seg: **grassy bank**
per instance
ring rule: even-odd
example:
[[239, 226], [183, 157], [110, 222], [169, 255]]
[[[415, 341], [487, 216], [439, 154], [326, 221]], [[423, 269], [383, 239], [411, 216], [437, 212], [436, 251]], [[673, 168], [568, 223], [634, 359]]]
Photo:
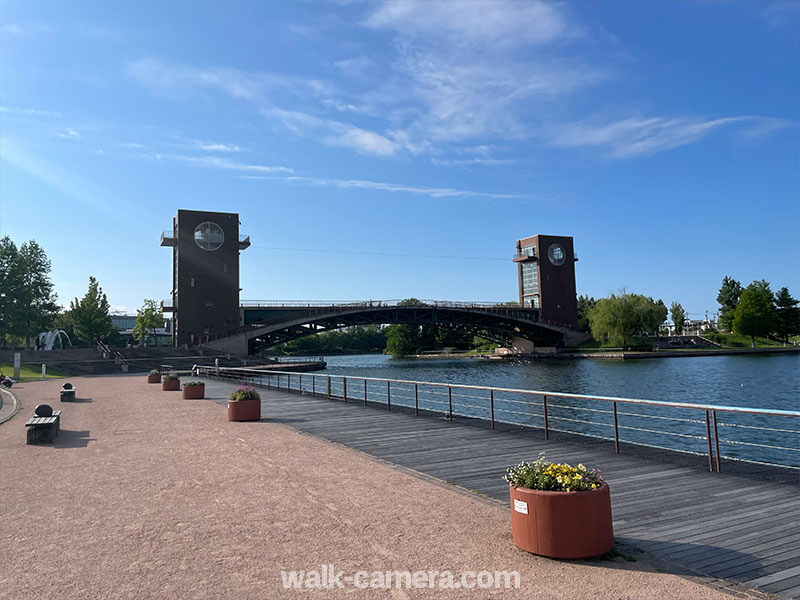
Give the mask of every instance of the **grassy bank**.
[[[32, 380], [41, 380], [41, 366], [35, 367], [28, 365], [21, 365], [20, 370], [20, 376], [19, 381]], [[9, 363], [0, 363], [0, 372], [7, 376], [14, 377], [14, 371], [13, 364]], [[50, 369], [48, 366], [47, 373], [47, 378], [56, 378], [65, 377], [64, 374], [56, 370]]]

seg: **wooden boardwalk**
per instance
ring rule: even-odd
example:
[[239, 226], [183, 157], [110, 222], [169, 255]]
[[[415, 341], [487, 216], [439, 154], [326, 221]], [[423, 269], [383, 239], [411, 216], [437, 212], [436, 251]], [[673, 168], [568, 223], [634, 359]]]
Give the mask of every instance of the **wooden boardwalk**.
[[[507, 427], [492, 432], [486, 422], [458, 419], [451, 422], [435, 416], [418, 416], [393, 405], [390, 413], [383, 407], [275, 390], [262, 390], [264, 416], [303, 431], [364, 452], [381, 459], [481, 493], [507, 503], [509, 490], [502, 478], [506, 467], [546, 452], [549, 459], [560, 462], [581, 463], [600, 468], [611, 488], [615, 536], [619, 541], [672, 563], [679, 571], [719, 579], [783, 598], [800, 598], [800, 473], [795, 470], [770, 468], [723, 461], [721, 473], [709, 473], [707, 457], [625, 445], [617, 455], [611, 441], [554, 433], [545, 442], [541, 430]], [[206, 396], [223, 403], [234, 384], [209, 380]]]

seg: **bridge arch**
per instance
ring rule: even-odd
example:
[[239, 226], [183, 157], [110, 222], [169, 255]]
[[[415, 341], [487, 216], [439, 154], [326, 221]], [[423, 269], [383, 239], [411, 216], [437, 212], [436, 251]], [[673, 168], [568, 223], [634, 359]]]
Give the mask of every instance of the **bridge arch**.
[[348, 305], [259, 307], [265, 318], [222, 335], [205, 340], [207, 346], [223, 351], [238, 354], [252, 353], [284, 342], [327, 331], [354, 326], [381, 324], [444, 325], [487, 335], [497, 341], [510, 345], [516, 340], [523, 340], [532, 345], [555, 346], [574, 343], [586, 335], [567, 327], [540, 322], [537, 309], [506, 307], [491, 305], [447, 303], [427, 303], [411, 306], [370, 302]]

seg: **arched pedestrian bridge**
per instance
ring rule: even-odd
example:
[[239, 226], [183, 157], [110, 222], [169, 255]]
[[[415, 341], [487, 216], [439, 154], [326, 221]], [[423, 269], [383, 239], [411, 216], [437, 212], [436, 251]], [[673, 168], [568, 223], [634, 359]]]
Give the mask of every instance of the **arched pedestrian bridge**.
[[204, 337], [199, 341], [209, 347], [234, 354], [253, 354], [262, 349], [302, 337], [340, 328], [378, 324], [408, 324], [413, 325], [436, 324], [453, 327], [488, 337], [524, 353], [531, 352], [535, 346], [555, 346], [576, 344], [587, 338], [586, 334], [561, 324], [540, 321], [538, 309], [510, 307], [495, 303], [471, 303], [424, 300], [418, 305], [406, 305], [401, 301], [390, 300], [349, 303], [314, 303], [267, 301], [243, 302], [241, 308], [243, 325], [236, 329]]

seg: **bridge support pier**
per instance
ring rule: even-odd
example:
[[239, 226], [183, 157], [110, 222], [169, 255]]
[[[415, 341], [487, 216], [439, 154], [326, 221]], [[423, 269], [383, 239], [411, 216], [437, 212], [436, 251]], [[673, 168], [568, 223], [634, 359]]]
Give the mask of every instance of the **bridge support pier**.
[[516, 336], [512, 338], [511, 345], [512, 349], [515, 354], [530, 354], [534, 353], [535, 349], [535, 343], [527, 339]]

